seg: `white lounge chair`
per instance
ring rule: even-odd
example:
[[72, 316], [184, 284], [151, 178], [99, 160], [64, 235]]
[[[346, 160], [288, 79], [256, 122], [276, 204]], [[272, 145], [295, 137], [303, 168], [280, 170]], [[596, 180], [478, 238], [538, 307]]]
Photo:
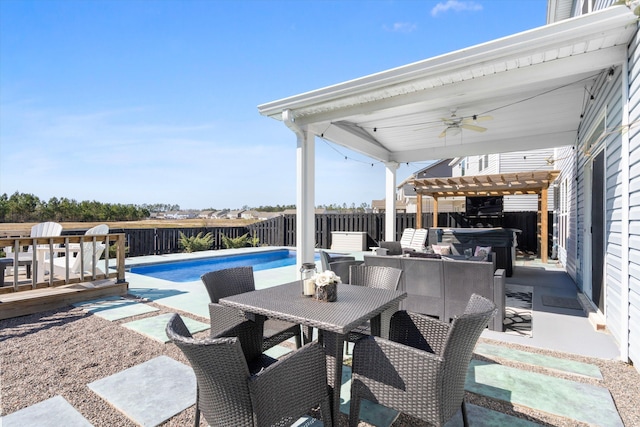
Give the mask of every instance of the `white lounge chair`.
[[[103, 274], [103, 272], [98, 266], [98, 262], [102, 254], [106, 247], [105, 238], [99, 238], [94, 241], [88, 238], [81, 244], [70, 244], [69, 253], [76, 253], [75, 256], [70, 255], [69, 264], [69, 277], [76, 277], [82, 275], [82, 273], [91, 275], [93, 274], [94, 260], [95, 258], [95, 274]], [[53, 263], [53, 267], [54, 275], [66, 277], [67, 259], [64, 255], [63, 257], [54, 258]], [[105, 235], [109, 233], [109, 227], [105, 224], [101, 224], [86, 231], [85, 236], [101, 235]], [[50, 262], [47, 260], [44, 265], [50, 266]]]
[[401, 243], [402, 248], [409, 248], [411, 244], [413, 237], [415, 233], [415, 229], [413, 228], [405, 228], [401, 237], [400, 243]]
[[[62, 231], [62, 225], [55, 222], [42, 222], [31, 227], [30, 237], [56, 237], [61, 235]], [[30, 244], [26, 252], [20, 251], [16, 253], [13, 247], [6, 247], [5, 250], [6, 258], [12, 258], [14, 261], [14, 267], [9, 271], [14, 271], [16, 256], [20, 265], [26, 265], [30, 268], [30, 264], [27, 265], [28, 261], [33, 260], [33, 248]], [[40, 247], [44, 248], [48, 245], [37, 245]]]
[[421, 229], [416, 229], [413, 236], [410, 244], [408, 247], [417, 251], [422, 251], [424, 250], [428, 234], [428, 230], [423, 228], [419, 228]]

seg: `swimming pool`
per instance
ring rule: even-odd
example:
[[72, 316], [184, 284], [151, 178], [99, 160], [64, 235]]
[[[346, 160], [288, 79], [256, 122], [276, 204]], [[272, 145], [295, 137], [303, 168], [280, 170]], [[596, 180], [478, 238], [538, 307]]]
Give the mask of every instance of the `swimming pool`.
[[252, 266], [255, 271], [263, 270], [286, 266], [295, 265], [296, 261], [296, 252], [285, 249], [272, 250], [274, 251], [254, 252], [245, 254], [229, 255], [191, 260], [162, 263], [131, 267], [130, 271], [133, 273], [144, 275], [175, 282], [187, 282], [199, 280], [201, 275], [207, 272], [217, 270], [234, 267], [245, 266]]

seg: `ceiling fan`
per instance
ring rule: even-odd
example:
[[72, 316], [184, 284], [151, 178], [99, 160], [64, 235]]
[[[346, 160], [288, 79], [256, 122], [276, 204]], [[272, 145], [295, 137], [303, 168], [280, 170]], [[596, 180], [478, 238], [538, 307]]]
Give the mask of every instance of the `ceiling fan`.
[[488, 115], [482, 116], [475, 115], [468, 117], [460, 117], [456, 115], [457, 109], [453, 109], [451, 109], [451, 116], [447, 118], [441, 118], [442, 121], [446, 126], [439, 136], [441, 138], [450, 135], [456, 135], [460, 133], [462, 129], [472, 130], [478, 132], [484, 132], [488, 129], [474, 124], [481, 121], [491, 120], [493, 117]]

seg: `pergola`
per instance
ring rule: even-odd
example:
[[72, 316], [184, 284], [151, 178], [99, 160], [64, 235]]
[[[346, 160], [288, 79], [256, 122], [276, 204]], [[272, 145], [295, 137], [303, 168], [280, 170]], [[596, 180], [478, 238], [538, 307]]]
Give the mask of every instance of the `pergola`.
[[433, 209], [433, 227], [438, 227], [438, 199], [443, 197], [496, 196], [533, 194], [538, 195], [538, 238], [541, 247], [540, 254], [542, 262], [547, 262], [548, 256], [548, 215], [544, 214], [548, 211], [548, 189], [550, 185], [558, 176], [560, 171], [555, 170], [551, 171], [543, 171], [508, 173], [488, 175], [414, 179], [408, 182], [415, 187], [417, 195], [417, 203], [416, 224], [417, 228], [422, 228], [422, 196], [426, 195], [434, 198]]

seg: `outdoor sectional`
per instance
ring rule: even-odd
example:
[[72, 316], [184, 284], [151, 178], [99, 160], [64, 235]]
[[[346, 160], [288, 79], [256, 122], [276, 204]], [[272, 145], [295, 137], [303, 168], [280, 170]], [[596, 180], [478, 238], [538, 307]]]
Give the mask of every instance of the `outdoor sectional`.
[[[406, 291], [408, 295], [401, 303], [400, 309], [424, 314], [444, 320], [449, 321], [455, 316], [463, 313], [471, 294], [475, 293], [483, 296], [493, 301], [499, 313], [489, 323], [489, 328], [496, 331], [503, 331], [503, 322], [505, 311], [505, 269], [495, 269], [495, 261], [482, 261], [443, 259], [402, 256], [386, 256], [364, 255], [364, 265], [378, 265], [399, 268], [403, 271], [398, 289]], [[496, 258], [489, 256], [492, 260]]]

